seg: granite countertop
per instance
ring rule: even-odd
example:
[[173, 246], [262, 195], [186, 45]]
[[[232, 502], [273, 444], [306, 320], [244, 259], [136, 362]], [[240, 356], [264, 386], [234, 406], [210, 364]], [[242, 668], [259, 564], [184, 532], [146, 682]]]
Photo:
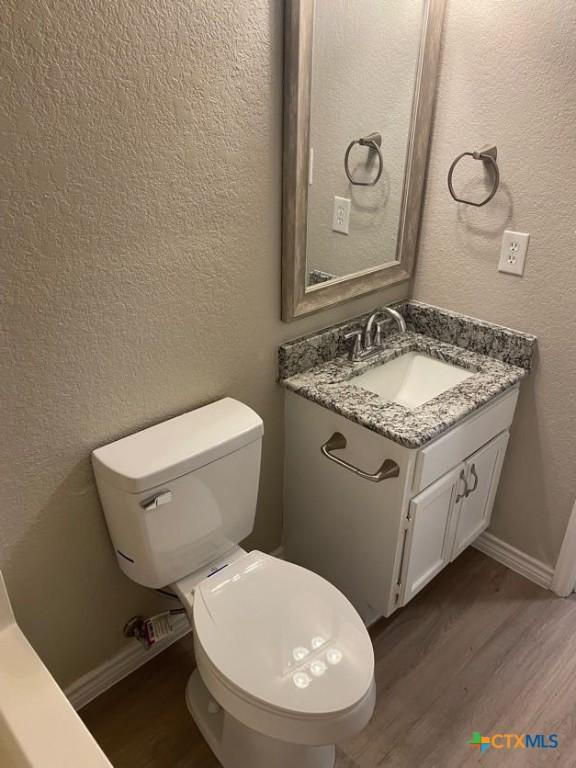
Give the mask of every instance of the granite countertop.
[[[530, 370], [536, 343], [536, 337], [415, 302], [409, 302], [397, 307], [407, 320], [407, 333], [391, 332], [385, 339], [382, 351], [365, 361], [350, 362], [343, 337], [346, 332], [364, 321], [364, 316], [286, 344], [279, 349], [280, 382], [284, 387], [390, 439], [408, 448], [419, 448], [500, 394], [517, 384]], [[408, 352], [416, 351], [474, 372], [469, 378], [413, 410], [385, 399], [376, 394], [354, 385], [354, 378], [368, 370]]]

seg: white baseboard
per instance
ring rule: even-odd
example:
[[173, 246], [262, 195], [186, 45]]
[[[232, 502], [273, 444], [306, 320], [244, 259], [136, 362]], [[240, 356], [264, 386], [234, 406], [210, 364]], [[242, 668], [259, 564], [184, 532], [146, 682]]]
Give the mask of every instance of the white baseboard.
[[576, 582], [576, 503], [572, 510], [563, 541], [556, 566], [552, 583], [552, 590], [561, 597], [567, 597], [571, 595], [575, 588]]
[[64, 692], [75, 709], [80, 709], [163, 651], [191, 631], [191, 626], [188, 619], [184, 614], [176, 618], [174, 632], [168, 637], [158, 642], [150, 649], [144, 648], [138, 641], [134, 640], [113, 657], [80, 678], [69, 686]]
[[484, 532], [473, 544], [475, 548], [540, 586], [550, 590], [554, 573], [554, 569], [550, 566], [517, 549], [488, 532]]
[[[114, 656], [96, 668], [84, 675], [69, 686], [64, 692], [76, 710], [80, 709], [183, 637], [192, 630], [188, 617], [181, 615], [175, 621], [175, 631], [167, 638], [159, 642], [149, 649], [144, 648], [141, 644], [134, 640]], [[279, 559], [283, 559], [283, 546], [270, 553]]]

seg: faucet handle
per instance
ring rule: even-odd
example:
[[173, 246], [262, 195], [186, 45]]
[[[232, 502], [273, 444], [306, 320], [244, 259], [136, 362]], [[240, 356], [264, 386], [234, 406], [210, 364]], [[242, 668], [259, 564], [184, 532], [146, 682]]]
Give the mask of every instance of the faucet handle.
[[389, 325], [391, 319], [387, 318], [388, 319], [381, 320], [376, 323], [375, 330], [374, 341], [373, 343], [376, 348], [382, 346], [382, 331], [385, 326]]
[[350, 352], [350, 358], [352, 361], [356, 361], [360, 359], [362, 350], [361, 340], [362, 338], [362, 329], [356, 329], [346, 333], [343, 338], [345, 342], [354, 338], [354, 343], [352, 348]]

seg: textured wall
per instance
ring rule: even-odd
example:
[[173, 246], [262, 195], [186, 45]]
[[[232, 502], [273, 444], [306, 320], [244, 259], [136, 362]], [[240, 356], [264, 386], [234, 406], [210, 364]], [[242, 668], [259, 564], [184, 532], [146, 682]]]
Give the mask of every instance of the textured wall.
[[[227, 394], [244, 400], [263, 416], [266, 428], [260, 502], [252, 544], [270, 550], [281, 541], [282, 393], [275, 383], [275, 346], [282, 340], [367, 309], [385, 297], [374, 296], [287, 326], [279, 322], [280, 260], [282, 45], [281, 4], [258, 0], [211, 4], [198, 0], [43, 0], [4, 0], [1, 34], [3, 94], [0, 106], [3, 329], [2, 364], [0, 559], [21, 625], [60, 682], [66, 684], [116, 652], [122, 644], [120, 629], [129, 616], [158, 608], [159, 599], [128, 581], [116, 566], [97, 499], [89, 459], [91, 448]], [[389, 299], [405, 295], [406, 288], [387, 293]]]
[[[574, 331], [574, 308], [576, 301], [575, 217], [576, 203], [576, 4], [571, 0], [449, 0], [444, 50], [418, 266], [414, 292], [416, 298], [539, 335], [539, 358], [535, 373], [524, 383], [491, 531], [521, 550], [554, 564], [576, 492], [576, 406], [573, 393], [576, 373], [576, 335]], [[498, 144], [502, 186], [495, 201], [481, 209], [459, 206], [449, 196], [445, 182], [449, 164], [459, 152], [494, 142]], [[506, 227], [532, 233], [525, 277], [520, 279], [497, 272], [501, 234]], [[459, 173], [459, 183], [472, 194], [481, 194], [477, 164], [473, 161]]]
[[[410, 118], [422, 23], [422, 0], [361, 0], [316, 0], [312, 84], [311, 145], [314, 149], [314, 184], [309, 188], [308, 267], [342, 276], [395, 260]], [[345, 151], [351, 140], [376, 131], [382, 133], [383, 175], [376, 186], [365, 188], [351, 185], [346, 177], [343, 164]], [[350, 234], [346, 235], [332, 231], [334, 195], [351, 199]], [[367, 149], [355, 147], [350, 156], [350, 166], [355, 175], [364, 179], [375, 175], [379, 162], [374, 154], [369, 175], [365, 169]]]

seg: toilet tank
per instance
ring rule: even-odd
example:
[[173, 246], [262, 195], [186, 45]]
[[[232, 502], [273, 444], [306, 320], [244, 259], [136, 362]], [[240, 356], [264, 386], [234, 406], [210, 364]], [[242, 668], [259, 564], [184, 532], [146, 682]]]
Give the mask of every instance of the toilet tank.
[[92, 454], [95, 477], [107, 524], [120, 567], [133, 580], [147, 587], [158, 588], [179, 580], [224, 554], [253, 531], [259, 480], [263, 424], [261, 418], [249, 407], [231, 398], [226, 398], [96, 449]]

